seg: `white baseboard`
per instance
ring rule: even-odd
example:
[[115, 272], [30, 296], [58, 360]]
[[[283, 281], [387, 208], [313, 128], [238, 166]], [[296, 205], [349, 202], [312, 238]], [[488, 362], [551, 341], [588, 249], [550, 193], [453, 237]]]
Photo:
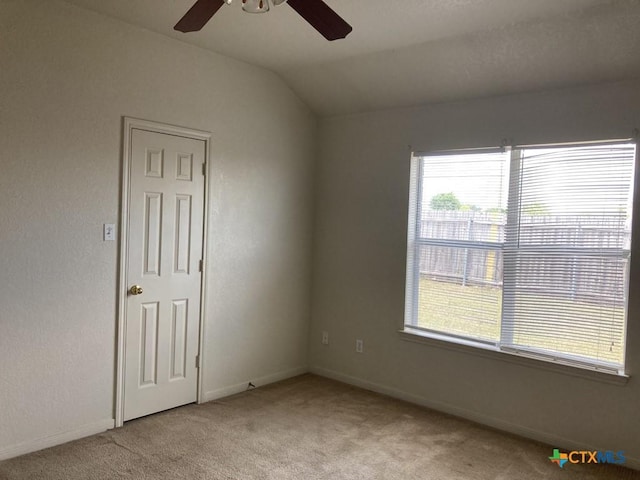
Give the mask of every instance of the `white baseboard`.
[[58, 445], [89, 436], [114, 428], [115, 423], [114, 419], [105, 419], [100, 421], [82, 426], [73, 430], [62, 432], [48, 436], [24, 442], [11, 446], [0, 449], [0, 461]]
[[[471, 411], [440, 402], [436, 402], [407, 392], [334, 371], [315, 366], [308, 369], [312, 373], [325, 377], [412, 403], [491, 427], [503, 431], [511, 433], [567, 450], [599, 450], [599, 448], [581, 443], [546, 432], [542, 432]], [[640, 459], [627, 457], [624, 466], [640, 471]]]
[[258, 378], [251, 378], [238, 384], [222, 387], [211, 391], [205, 392], [203, 402], [207, 402], [225, 397], [246, 391], [249, 382], [250, 382], [257, 387], [266, 385], [304, 374], [309, 372], [309, 368], [306, 366], [278, 372]]

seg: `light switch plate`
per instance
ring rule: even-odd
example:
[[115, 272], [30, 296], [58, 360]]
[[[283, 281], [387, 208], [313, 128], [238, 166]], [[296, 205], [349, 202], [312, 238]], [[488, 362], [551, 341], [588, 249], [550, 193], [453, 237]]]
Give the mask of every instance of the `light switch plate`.
[[103, 237], [104, 241], [114, 241], [115, 239], [115, 225], [113, 224], [104, 224], [103, 227]]

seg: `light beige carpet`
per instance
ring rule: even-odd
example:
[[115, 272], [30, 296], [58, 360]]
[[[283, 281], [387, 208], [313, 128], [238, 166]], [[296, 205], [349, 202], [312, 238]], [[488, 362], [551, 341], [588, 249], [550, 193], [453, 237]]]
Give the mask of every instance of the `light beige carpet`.
[[435, 480], [444, 479], [467, 480], [493, 479], [518, 480], [559, 479], [563, 480], [640, 479], [640, 472], [608, 465], [567, 465], [562, 469], [550, 462], [551, 447], [485, 428], [469, 422], [316, 376], [304, 375], [280, 383], [253, 390], [219, 401], [183, 407], [126, 423], [122, 428], [0, 463], [0, 479], [58, 479], [62, 480], [113, 479], [275, 479], [282, 480], [333, 479]]

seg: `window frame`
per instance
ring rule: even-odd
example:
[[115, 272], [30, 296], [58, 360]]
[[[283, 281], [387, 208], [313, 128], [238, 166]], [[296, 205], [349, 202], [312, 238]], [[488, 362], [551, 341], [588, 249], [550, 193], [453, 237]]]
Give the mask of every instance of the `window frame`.
[[[603, 141], [506, 147], [420, 152], [411, 152], [408, 224], [407, 233], [407, 255], [404, 324], [399, 332], [404, 340], [434, 345], [481, 355], [501, 358], [531, 366], [541, 366], [546, 369], [592, 378], [599, 378], [614, 383], [626, 383], [625, 362], [628, 338], [626, 325], [629, 317], [629, 285], [631, 246], [622, 249], [622, 254], [615, 257], [627, 259], [628, 263], [625, 275], [626, 292], [625, 305], [625, 325], [622, 366], [615, 364], [609, 365], [603, 361], [585, 362], [583, 357], [565, 353], [555, 356], [552, 352], [530, 348], [520, 348], [504, 340], [508, 332], [507, 325], [514, 322], [514, 303], [504, 299], [512, 289], [504, 288], [507, 281], [515, 282], [515, 277], [503, 276], [503, 295], [501, 309], [501, 325], [500, 338], [495, 342], [483, 339], [458, 335], [417, 326], [420, 277], [419, 249], [423, 246], [432, 246], [485, 249], [501, 251], [505, 257], [510, 250], [517, 253], [522, 247], [517, 246], [520, 221], [521, 188], [512, 188], [514, 178], [519, 177], [523, 159], [523, 151], [534, 149], [589, 146], [626, 143], [636, 143], [634, 166], [631, 179], [632, 186], [636, 184], [640, 151], [637, 138]], [[416, 235], [420, 231], [423, 205], [422, 198], [424, 159], [433, 156], [510, 151], [508, 205], [504, 242], [489, 242], [465, 240], [424, 239]], [[633, 188], [633, 210], [639, 192]], [[631, 210], [632, 220], [636, 213]], [[580, 247], [573, 247], [579, 252]]]

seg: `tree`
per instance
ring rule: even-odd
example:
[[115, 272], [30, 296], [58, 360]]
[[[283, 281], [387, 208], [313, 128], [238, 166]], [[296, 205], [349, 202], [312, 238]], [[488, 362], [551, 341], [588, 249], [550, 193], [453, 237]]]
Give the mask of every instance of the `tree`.
[[483, 209], [477, 206], [478, 205], [468, 204], [462, 204], [460, 208], [461, 212], [462, 211], [481, 212], [482, 210]]
[[448, 193], [443, 193], [437, 194], [432, 197], [430, 201], [430, 205], [431, 209], [436, 210], [459, 210], [461, 207], [461, 203], [452, 191]]
[[545, 205], [541, 203], [533, 203], [525, 206], [522, 210], [525, 215], [536, 216], [543, 216], [549, 214], [549, 208]]
[[499, 207], [492, 207], [490, 208], [486, 209], [487, 213], [496, 214], [505, 214], [507, 213], [507, 209]]

